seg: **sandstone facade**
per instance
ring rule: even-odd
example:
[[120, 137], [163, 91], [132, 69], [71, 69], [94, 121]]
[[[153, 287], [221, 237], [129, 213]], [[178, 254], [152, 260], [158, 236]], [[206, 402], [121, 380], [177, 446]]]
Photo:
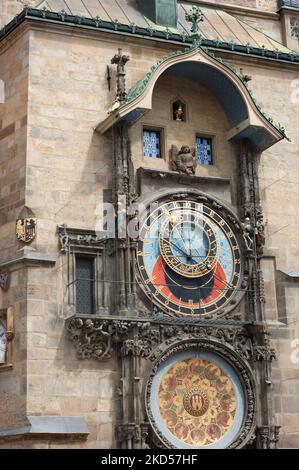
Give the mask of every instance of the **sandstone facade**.
[[[81, 417], [86, 420], [89, 434], [87, 439], [69, 438], [24, 439], [21, 435], [0, 440], [0, 448], [113, 448], [117, 446], [115, 429], [118, 418], [119, 394], [119, 374], [116, 355], [104, 362], [77, 359], [74, 345], [66, 338], [65, 317], [66, 276], [65, 257], [58, 248], [57, 226], [64, 225], [84, 230], [93, 230], [99, 216], [99, 206], [113, 190], [112, 156], [112, 130], [103, 135], [94, 132], [96, 124], [106, 119], [108, 110], [115, 97], [116, 77], [113, 69], [110, 92], [107, 81], [107, 66], [120, 45], [131, 58], [126, 67], [128, 89], [148, 73], [152, 66], [164, 55], [184, 46], [165, 41], [161, 44], [152, 40], [57, 25], [35, 25], [26, 21], [0, 43], [0, 78], [5, 84], [5, 102], [0, 105], [0, 266], [11, 271], [11, 284], [7, 293], [0, 289], [0, 307], [5, 309], [12, 305], [15, 309], [15, 334], [13, 345], [13, 370], [0, 371], [0, 429], [18, 429], [28, 425], [28, 416], [54, 416]], [[299, 296], [298, 279], [287, 274], [298, 270], [298, 150], [299, 146], [298, 125], [299, 94], [298, 89], [298, 64], [218, 51], [217, 55], [227, 59], [237, 70], [252, 77], [250, 86], [258, 103], [276, 122], [281, 121], [286, 128], [290, 141], [285, 139], [262, 153], [259, 158], [260, 191], [266, 224], [266, 248], [262, 262], [265, 284], [265, 316], [278, 357], [273, 366], [274, 422], [281, 427], [280, 447], [299, 447], [299, 378], [296, 348], [299, 342], [298, 313]], [[196, 176], [227, 178], [227, 187], [211, 189], [211, 193], [237, 210], [238, 202], [238, 146], [224, 138], [231, 127], [220, 103], [210, 90], [186, 77], [174, 75], [160, 78], [154, 90], [152, 109], [129, 129], [134, 170], [143, 167], [161, 171], [170, 171], [169, 152], [171, 145], [192, 144], [196, 133], [215, 136], [215, 165], [197, 168]], [[155, 126], [163, 129], [166, 137], [164, 158], [151, 161], [142, 156], [142, 128]], [[25, 246], [15, 238], [15, 220], [28, 207], [37, 219], [37, 236], [30, 246]], [[220, 3], [255, 8], [259, 11], [276, 13], [276, 0], [226, 1]], [[257, 26], [267, 25], [273, 38], [282, 41], [279, 20], [251, 16], [250, 21]], [[187, 122], [179, 123], [172, 120], [171, 103], [178, 98], [184, 99], [188, 110]], [[10, 17], [18, 11], [20, 2], [3, 2], [0, 11], [0, 25], [7, 23]], [[32, 252], [37, 254], [37, 260], [32, 260]]]

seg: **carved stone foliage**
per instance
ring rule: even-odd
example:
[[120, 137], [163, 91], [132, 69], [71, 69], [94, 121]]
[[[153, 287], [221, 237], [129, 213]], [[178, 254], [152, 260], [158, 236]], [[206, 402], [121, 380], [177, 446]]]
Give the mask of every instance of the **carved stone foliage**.
[[280, 426], [261, 426], [257, 427], [257, 447], [263, 449], [277, 449], [278, 441], [279, 443]]
[[146, 405], [148, 417], [154, 430], [153, 443], [155, 447], [160, 447], [173, 448], [174, 446], [170, 443], [156, 426], [154, 418], [152, 414], [150, 400], [151, 389], [152, 383], [159, 366], [171, 356], [179, 352], [193, 349], [197, 351], [201, 349], [205, 351], [214, 353], [222, 357], [234, 367], [242, 383], [246, 401], [246, 413], [244, 421], [239, 433], [234, 442], [230, 444], [229, 448], [241, 448], [250, 443], [255, 430], [256, 414], [256, 403], [254, 379], [251, 371], [246, 361], [232, 348], [229, 345], [201, 337], [202, 338], [188, 340], [182, 337], [176, 338], [176, 342], [162, 352], [155, 354], [155, 361], [153, 366], [151, 375], [148, 382], [146, 393]]
[[290, 21], [291, 37], [296, 38], [299, 40], [299, 18], [297, 17], [292, 17], [291, 16]]
[[78, 358], [85, 358], [106, 359], [111, 358], [111, 353], [112, 349], [111, 344], [111, 338], [112, 334], [109, 323], [105, 321], [95, 321], [88, 319], [83, 320], [79, 318], [74, 318], [68, 325], [68, 334], [75, 344]]
[[58, 227], [58, 232], [60, 248], [62, 252], [66, 252], [69, 247], [83, 247], [90, 248], [94, 247], [98, 248], [102, 248], [106, 245], [110, 235], [108, 232], [101, 232], [99, 233], [94, 231], [84, 230], [69, 228], [65, 225], [63, 225]]
[[138, 424], [134, 423], [128, 423], [126, 424], [122, 424], [117, 427], [116, 432], [116, 436], [117, 440], [121, 445], [122, 448], [133, 449], [148, 449], [149, 447], [147, 443], [149, 431], [149, 423], [142, 423]]
[[227, 344], [232, 346], [236, 352], [244, 359], [249, 360], [253, 359], [253, 344], [245, 329], [241, 326], [233, 327], [209, 326], [202, 324], [179, 324], [175, 325], [167, 324], [157, 324], [149, 322], [82, 318], [74, 317], [68, 321], [67, 329], [70, 338], [74, 343], [77, 350], [77, 354], [79, 358], [94, 358], [100, 360], [110, 358], [114, 343], [121, 343], [121, 355], [124, 357], [132, 355], [142, 357], [154, 361], [159, 357], [165, 347], [178, 341], [202, 338], [204, 340], [215, 340], [222, 344]]
[[125, 78], [126, 76], [125, 67], [126, 63], [131, 59], [128, 55], [124, 55], [121, 48], [119, 48], [117, 53], [111, 60], [111, 64], [113, 64], [117, 65], [117, 89], [116, 102], [121, 102], [125, 101], [127, 97], [126, 88]]
[[253, 352], [253, 360], [256, 362], [260, 361], [271, 362], [277, 358], [275, 349], [271, 347], [270, 334], [265, 324], [261, 323], [254, 324], [248, 324], [247, 329], [250, 333], [251, 337], [254, 337]]
[[267, 346], [255, 346], [254, 349], [254, 360], [258, 362], [259, 361], [265, 361], [270, 362], [273, 360], [277, 359], [276, 354], [276, 352], [274, 348], [270, 348], [268, 344]]
[[204, 17], [200, 8], [196, 6], [192, 6], [192, 11], [193, 12], [189, 13], [186, 12], [185, 16], [186, 20], [192, 24], [191, 28], [191, 32], [195, 35], [198, 35], [199, 33], [199, 27], [198, 23], [202, 21], [204, 21]]
[[237, 352], [245, 359], [249, 360], [252, 356], [252, 344], [245, 331], [241, 328], [227, 328], [208, 326], [184, 325], [186, 326], [163, 326], [162, 328], [159, 345], [152, 353], [150, 357], [150, 361], [155, 361], [163, 351], [165, 345], [169, 345], [179, 341], [200, 338], [204, 340], [216, 340], [223, 344], [229, 344], [234, 347]]
[[4, 292], [8, 291], [10, 284], [11, 275], [9, 271], [4, 271], [0, 272], [0, 287]]

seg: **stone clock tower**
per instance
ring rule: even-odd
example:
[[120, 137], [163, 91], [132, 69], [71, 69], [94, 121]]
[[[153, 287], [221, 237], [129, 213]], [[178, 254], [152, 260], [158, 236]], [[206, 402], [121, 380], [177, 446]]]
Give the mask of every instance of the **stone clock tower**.
[[[277, 398], [277, 377], [283, 377], [284, 367], [278, 362], [283, 316], [281, 304], [283, 283], [277, 284], [280, 256], [271, 246], [279, 206], [269, 208], [266, 179], [275, 172], [281, 154], [295, 157], [284, 127], [277, 122], [282, 105], [272, 98], [272, 89], [264, 77], [270, 71], [277, 79], [277, 87], [292, 82], [299, 59], [282, 41], [262, 34], [259, 24], [279, 18], [274, 1], [258, 9], [257, 4], [220, 6], [214, 2], [180, 2], [169, 0], [131, 1], [119, 0], [113, 9], [109, 2], [67, 2], [47, 0], [34, 7], [27, 6], [0, 36], [3, 46], [3, 72], [0, 78], [5, 84], [5, 101], [0, 109], [0, 135], [5, 155], [3, 185], [14, 193], [10, 198], [3, 192], [1, 243], [7, 247], [1, 263], [0, 332], [2, 338], [0, 372], [15, 388], [8, 393], [10, 403], [0, 430], [0, 446], [6, 447], [11, 432], [22, 445], [138, 449], [188, 449], [277, 448], [285, 417], [286, 397], [283, 405]], [[273, 112], [273, 119], [264, 110], [261, 101]], [[249, 23], [239, 15], [257, 19]], [[287, 115], [296, 114], [292, 103]], [[13, 113], [17, 122], [9, 122]]]
[[[244, 80], [225, 64], [207, 53], [195, 40], [193, 47], [185, 52], [171, 53], [160, 59], [149, 74], [131, 90], [125, 101], [116, 101], [116, 110], [96, 128], [98, 133], [106, 133], [112, 126], [114, 143], [114, 184], [113, 197], [117, 208], [120, 200], [125, 201], [126, 213], [130, 214], [127, 232], [118, 233], [113, 245], [118, 294], [115, 300], [116, 316], [93, 321], [75, 318], [69, 321], [68, 327], [81, 354], [106, 355], [115, 342], [119, 363], [119, 412], [118, 441], [122, 448], [156, 447], [160, 448], [238, 448], [252, 446], [273, 447], [278, 437], [278, 429], [273, 421], [271, 387], [271, 361], [275, 357], [264, 321], [264, 287], [261, 266], [265, 237], [257, 168], [259, 152], [283, 138], [282, 131], [274, 127], [255, 106]], [[211, 123], [205, 132], [192, 135], [193, 126], [204, 116]], [[204, 100], [201, 82], [210, 83], [209, 92]], [[90, 353], [92, 338], [98, 338], [97, 330], [103, 343], [99, 351], [97, 339]], [[216, 175], [208, 170], [217, 163], [222, 170]], [[212, 137], [216, 121], [219, 132], [217, 140]], [[232, 96], [233, 106], [220, 97]], [[199, 17], [194, 9], [192, 20], [197, 24]], [[143, 137], [141, 150], [137, 135], [141, 132]], [[225, 129], [232, 125], [228, 141]], [[223, 106], [213, 99], [216, 94]], [[129, 232], [133, 222], [136, 232]], [[217, 87], [220, 80], [224, 87]]]

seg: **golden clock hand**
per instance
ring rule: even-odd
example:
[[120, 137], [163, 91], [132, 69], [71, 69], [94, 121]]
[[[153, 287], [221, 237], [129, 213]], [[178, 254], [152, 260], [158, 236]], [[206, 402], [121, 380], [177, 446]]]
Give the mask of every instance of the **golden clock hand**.
[[[207, 256], [204, 256], [200, 255], [199, 251], [194, 247], [194, 249], [198, 254], [198, 256], [196, 257], [201, 258], [207, 258]], [[191, 258], [192, 260], [193, 258], [192, 254], [191, 256], [190, 254]]]
[[[187, 250], [188, 252], [187, 246], [186, 248], [185, 242], [182, 236], [175, 225], [172, 227], [176, 230], [180, 237], [184, 245], [186, 251]], [[186, 253], [186, 254], [188, 257], [191, 256]]]
[[189, 258], [189, 255], [183, 250], [170, 240], [168, 240], [164, 239], [165, 242], [172, 245], [177, 249], [183, 253], [183, 254]]
[[[213, 268], [212, 267], [214, 275], [216, 278], [218, 280], [226, 285], [226, 287], [228, 287], [230, 289], [234, 289], [234, 286], [229, 283], [223, 279], [220, 278], [215, 272]], [[216, 268], [216, 263], [215, 266]]]

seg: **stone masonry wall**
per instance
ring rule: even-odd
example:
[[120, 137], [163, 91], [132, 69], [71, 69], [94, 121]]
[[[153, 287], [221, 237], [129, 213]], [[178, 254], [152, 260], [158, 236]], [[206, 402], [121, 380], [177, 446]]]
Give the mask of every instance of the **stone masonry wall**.
[[[90, 37], [72, 33], [33, 31], [30, 35], [28, 129], [20, 124], [25, 114], [27, 80], [25, 71], [28, 66], [28, 38], [9, 55], [4, 56], [6, 73], [5, 82], [11, 83], [8, 98], [13, 89], [17, 90], [18, 104], [12, 97], [0, 111], [5, 127], [17, 122], [16, 156], [7, 158], [9, 147], [14, 145], [13, 137], [7, 136], [4, 140], [11, 139], [0, 155], [4, 160], [2, 169], [14, 164], [20, 172], [7, 191], [10, 198], [24, 170], [27, 132], [27, 177], [26, 204], [38, 217], [38, 235], [31, 248], [58, 255], [57, 225], [64, 223], [77, 228], [94, 228], [97, 217], [97, 203], [103, 199], [103, 191], [111, 189], [111, 137], [95, 135], [93, 126], [104, 119], [115, 94], [115, 72], [113, 72], [112, 90], [109, 94], [106, 78], [106, 67], [119, 46], [121, 39], [105, 40], [105, 35]], [[63, 287], [62, 278], [65, 260], [62, 255], [55, 267], [31, 267], [26, 271], [13, 272], [12, 287], [6, 297], [0, 298], [1, 305], [15, 304], [17, 313], [15, 349], [15, 370], [0, 375], [0, 390], [4, 390], [5, 400], [14, 395], [13, 390], [21, 391], [13, 400], [11, 409], [17, 409], [17, 397], [23, 411], [31, 414], [77, 416], [85, 416], [91, 433], [87, 442], [70, 444], [53, 442], [41, 444], [47, 446], [114, 447], [114, 436], [117, 375], [115, 362], [78, 361], [73, 344], [66, 340], [62, 304]], [[292, 362], [291, 340], [299, 336], [296, 324], [299, 297], [297, 283], [287, 284], [287, 319], [281, 325], [280, 303], [275, 298], [277, 286], [276, 268], [296, 268], [298, 215], [297, 211], [298, 187], [298, 103], [294, 100], [292, 84], [297, 76], [291, 69], [238, 60], [233, 64], [254, 78], [249, 83], [262, 107], [276, 120], [283, 121], [292, 140], [281, 142], [263, 154], [260, 163], [260, 172], [267, 233], [268, 256], [265, 261], [266, 310], [279, 356], [274, 371], [277, 424], [283, 424], [281, 447], [296, 446], [299, 430], [299, 414], [297, 394], [299, 380], [298, 366]], [[220, 123], [216, 132], [223, 136], [227, 125], [225, 116], [214, 98], [198, 85], [186, 84], [178, 89], [173, 76], [173, 89], [166, 90], [164, 80], [158, 85], [153, 112], [144, 118], [153, 122], [156, 112], [162, 125], [167, 112], [166, 101], [177, 93], [183, 98], [185, 88], [188, 104], [192, 92], [200, 97], [194, 106], [201, 106], [205, 114], [212, 108]], [[128, 88], [145, 75], [158, 58], [165, 54], [166, 49], [149, 42], [136, 44], [121, 38], [123, 51], [131, 56], [127, 79]], [[11, 204], [24, 203], [24, 191], [20, 190], [19, 197], [5, 208], [0, 233], [3, 251], [6, 256], [15, 254], [14, 221], [18, 207]], [[220, 152], [220, 166], [213, 170], [224, 176], [234, 175], [235, 165], [229, 143], [223, 145]], [[134, 165], [141, 163], [140, 150], [141, 134], [136, 125], [132, 135]], [[173, 122], [169, 125], [168, 142], [181, 140]], [[10, 424], [12, 416], [0, 415], [5, 427]], [[196, 132], [198, 124], [191, 120], [188, 132]], [[214, 132], [216, 120], [210, 119], [208, 132]], [[164, 89], [163, 106], [159, 107], [159, 97]], [[203, 119], [198, 130], [204, 131], [205, 123]], [[28, 371], [27, 385], [24, 378]], [[7, 183], [3, 180], [1, 190]]]
[[[38, 232], [33, 247], [39, 251], [58, 254], [57, 225], [66, 223], [69, 227], [94, 229], [97, 218], [97, 204], [102, 201], [104, 190], [111, 189], [112, 148], [110, 135], [102, 137], [94, 133], [93, 127], [107, 116], [107, 110], [115, 96], [115, 71], [113, 70], [112, 90], [109, 94], [106, 76], [106, 68], [119, 46], [116, 42], [103, 42], [95, 39], [50, 33], [33, 32], [30, 39], [30, 67], [28, 137], [28, 161], [26, 202], [38, 219]], [[117, 383], [117, 368], [113, 360], [107, 362], [81, 361], [77, 359], [74, 346], [65, 336], [65, 327], [63, 315], [63, 298], [65, 286], [62, 279], [66, 260], [63, 254], [54, 268], [31, 268], [28, 273], [28, 284], [30, 291], [28, 298], [28, 367], [27, 414], [82, 416], [86, 418], [90, 434], [87, 442], [75, 443], [52, 442], [51, 447], [75, 446], [108, 448], [115, 446], [115, 406]], [[124, 51], [131, 56], [130, 69], [127, 81], [128, 87], [142, 76], [145, 72], [165, 51], [151, 47], [141, 48], [128, 43], [123, 45]]]
[[280, 447], [299, 447], [299, 402], [298, 398], [299, 382], [299, 357], [298, 353], [299, 339], [298, 315], [299, 301], [299, 288], [298, 279], [291, 280], [278, 271], [285, 268], [287, 271], [298, 270], [298, 237], [299, 215], [298, 209], [299, 155], [298, 117], [299, 101], [295, 86], [298, 81], [298, 74], [296, 70], [253, 63], [252, 64], [236, 61], [233, 63], [238, 68], [242, 66], [245, 74], [252, 75], [253, 79], [249, 84], [262, 108], [276, 121], [282, 122], [292, 142], [284, 140], [263, 153], [259, 165], [261, 194], [265, 217], [267, 239], [266, 244], [266, 257], [263, 261], [266, 300], [265, 309], [278, 359], [274, 364], [273, 374], [275, 401], [275, 411], [277, 424], [282, 426]]
[[[75, 227], [93, 228], [96, 217], [96, 205], [104, 190], [111, 188], [111, 180], [107, 179], [111, 149], [109, 137], [94, 136], [92, 128], [94, 124], [104, 119], [106, 110], [112, 102], [113, 94], [108, 92], [105, 76], [105, 70], [118, 45], [111, 42], [105, 44], [89, 39], [66, 35], [62, 42], [59, 35], [34, 33], [31, 38], [30, 99], [28, 181], [28, 204], [37, 214], [39, 221], [37, 245], [40, 250], [57, 250], [55, 227], [62, 222]], [[262, 192], [267, 223], [268, 243], [267, 249], [275, 253], [277, 267], [295, 266], [296, 242], [296, 180], [296, 172], [290, 170], [297, 167], [296, 105], [291, 102], [292, 81], [295, 77], [295, 72], [235, 61], [235, 65], [254, 77], [250, 84], [263, 108], [277, 120], [284, 121], [293, 143], [284, 141], [264, 153], [260, 165]], [[63, 322], [59, 308], [60, 302], [51, 297], [51, 292], [56, 292], [57, 274], [50, 270], [41, 289], [51, 291], [42, 295], [43, 310], [36, 307], [40, 318], [36, 318], [30, 332], [35, 339], [30, 346], [28, 369], [35, 371], [29, 379], [34, 385], [28, 389], [29, 412], [65, 413], [64, 401], [73, 407], [73, 414], [84, 412], [77, 408], [80, 395], [77, 380], [81, 383], [87, 372], [90, 381], [96, 381], [101, 391], [101, 381], [98, 374], [99, 367], [85, 362], [80, 377], [76, 371], [79, 366], [75, 359], [67, 360], [67, 366], [61, 367], [73, 347], [63, 340]], [[174, 127], [179, 123], [170, 122], [169, 100], [178, 95], [185, 99], [184, 89], [188, 88], [187, 105], [197, 86], [199, 94], [198, 106], [202, 106], [202, 115], [207, 114], [213, 103], [215, 116], [224, 124], [216, 131], [223, 134], [227, 125], [222, 111], [213, 97], [196, 85], [185, 84], [178, 89], [172, 76], [173, 88], [165, 86], [162, 79], [157, 86], [153, 110], [144, 119], [143, 123], [160, 125], [168, 121], [168, 143], [180, 143], [182, 138]], [[290, 412], [291, 398], [287, 376], [291, 373], [292, 379], [289, 385], [294, 385], [297, 372], [290, 361], [290, 339], [297, 333], [277, 324], [273, 332], [280, 357], [274, 371], [277, 408], [277, 423], [285, 425], [289, 418], [298, 422], [298, 412], [295, 401]], [[123, 50], [132, 57], [127, 67], [128, 88], [143, 75], [165, 51], [151, 47], [142, 48], [128, 43], [123, 45]], [[266, 295], [267, 299], [266, 310], [270, 320], [276, 322], [279, 316], [275, 295], [276, 290], [274, 265], [275, 259], [270, 256], [265, 267]], [[50, 406], [50, 399], [53, 395], [53, 383], [43, 376], [43, 364], [38, 364], [38, 345], [34, 341], [53, 345], [53, 351], [49, 352], [47, 372], [60, 379], [61, 389], [55, 393], [58, 401]], [[230, 176], [234, 171], [233, 154], [228, 143], [224, 152], [221, 146], [222, 169], [218, 168], [211, 170], [219, 175]], [[135, 167], [145, 163], [141, 156], [141, 122], [132, 129], [132, 150]], [[288, 446], [298, 431], [296, 425], [290, 437], [288, 428], [282, 430], [283, 435], [282, 446]], [[204, 123], [193, 123], [191, 118], [187, 127], [190, 136], [199, 128], [204, 131]], [[76, 390], [79, 399], [67, 399], [68, 390]], [[95, 414], [107, 411], [98, 409], [91, 419], [95, 419], [99, 427], [100, 417]], [[208, 131], [213, 133], [217, 122], [211, 121]], [[155, 162], [164, 169], [168, 166], [165, 162]], [[109, 375], [109, 367], [104, 366], [103, 372]], [[84, 200], [84, 213], [78, 210]], [[287, 183], [279, 178], [287, 174]], [[31, 272], [32, 276], [38, 280], [38, 273]], [[283, 232], [283, 224], [288, 225], [287, 232]], [[287, 233], [289, 238], [287, 246], [284, 241]], [[45, 395], [49, 397], [48, 406], [44, 400]], [[114, 379], [110, 373], [110, 388]], [[88, 367], [97, 367], [92, 373]], [[283, 396], [281, 391], [282, 383], [285, 389]]]
[[[29, 39], [27, 33], [17, 40], [11, 42], [10, 48], [0, 50], [0, 79], [4, 85], [4, 94], [0, 108], [0, 265], [10, 259], [14, 259], [22, 253], [21, 246], [16, 240], [15, 231], [15, 220], [25, 201], [25, 175], [27, 131], [28, 70], [28, 51]], [[26, 269], [20, 264], [11, 267], [11, 283], [9, 291], [5, 294], [0, 288], [0, 308], [15, 307], [15, 336], [13, 346], [13, 370], [0, 372], [0, 427], [20, 426], [24, 424], [26, 399], [26, 342], [27, 338], [26, 311], [27, 277]]]

